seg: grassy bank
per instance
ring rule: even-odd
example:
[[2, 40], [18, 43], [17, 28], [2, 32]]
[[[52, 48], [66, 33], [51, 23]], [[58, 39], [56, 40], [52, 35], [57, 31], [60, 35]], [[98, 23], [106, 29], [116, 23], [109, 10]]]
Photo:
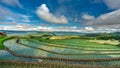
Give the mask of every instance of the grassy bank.
[[0, 49], [2, 50], [6, 48], [3, 43], [4, 43], [4, 41], [8, 40], [14, 37], [1, 37], [0, 40]]

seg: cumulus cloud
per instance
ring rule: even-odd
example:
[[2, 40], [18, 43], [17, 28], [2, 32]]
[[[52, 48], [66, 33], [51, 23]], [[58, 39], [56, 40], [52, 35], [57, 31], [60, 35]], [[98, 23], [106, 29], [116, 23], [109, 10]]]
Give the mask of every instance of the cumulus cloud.
[[85, 27], [85, 30], [88, 31], [94, 31], [94, 29], [93, 28], [89, 26], [90, 27]]
[[58, 24], [64, 24], [68, 23], [68, 22], [67, 18], [63, 15], [59, 17], [55, 16], [51, 13], [50, 12], [47, 6], [45, 5], [47, 4], [42, 4], [37, 10], [36, 12], [39, 17], [49, 22], [55, 23]]
[[1, 0], [0, 2], [1, 2], [7, 5], [12, 6], [12, 7], [17, 6], [21, 8], [22, 8], [22, 6], [19, 1], [20, 0]]
[[120, 9], [120, 0], [104, 0], [104, 1], [109, 8], [114, 9]]
[[85, 22], [89, 25], [91, 25], [95, 27], [104, 27], [109, 28], [107, 27], [116, 28], [118, 26], [120, 26], [120, 9], [118, 10], [116, 10], [112, 12], [104, 14], [92, 20], [89, 20]]
[[85, 14], [81, 17], [85, 20], [91, 20], [95, 19], [95, 17], [87, 14]]
[[[97, 25], [115, 25], [115, 24], [120, 24], [120, 9], [109, 13], [110, 13], [104, 14], [97, 18], [96, 21], [95, 21], [96, 23], [92, 23]], [[93, 21], [94, 22], [94, 21]], [[98, 22], [98, 23], [97, 23]]]

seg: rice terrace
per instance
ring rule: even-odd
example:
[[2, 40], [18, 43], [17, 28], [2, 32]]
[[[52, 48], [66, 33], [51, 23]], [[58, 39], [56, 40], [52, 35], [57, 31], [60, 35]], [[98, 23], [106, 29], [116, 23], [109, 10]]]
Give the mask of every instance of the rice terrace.
[[[51, 65], [52, 61], [55, 67], [59, 67], [61, 66], [56, 64], [58, 63], [59, 64], [65, 68], [72, 67], [72, 66], [77, 68], [81, 67], [90, 66], [103, 66], [115, 67], [119, 67], [120, 63], [120, 47], [119, 37], [120, 37], [118, 33], [115, 33], [117, 37], [112, 37], [115, 35], [111, 33], [105, 35], [111, 37], [111, 41], [111, 43], [106, 43], [103, 41], [110, 41], [110, 39], [107, 40], [102, 39], [103, 36], [102, 35], [90, 37], [87, 37], [94, 34], [87, 34], [89, 35], [83, 34], [70, 33], [72, 34], [70, 36], [69, 33], [65, 35], [57, 35], [59, 32], [34, 32], [29, 34], [29, 31], [27, 34], [20, 36], [22, 35], [18, 35], [14, 36], [10, 34], [11, 35], [1, 37], [0, 40], [0, 47], [1, 51], [0, 52], [0, 56], [1, 66], [7, 67], [7, 64], [4, 62], [7, 62], [9, 67], [9, 64], [12, 64], [12, 62], [17, 63], [19, 63], [16, 61], [21, 61], [21, 62], [25, 61], [30, 62], [34, 62], [33, 65], [30, 66], [33, 68], [37, 68], [37, 64], [34, 64], [36, 62], [43, 64], [46, 63], [45, 67], [47, 67], [47, 63], [49, 64], [48, 67]], [[104, 42], [104, 43], [98, 43], [98, 41], [103, 42]], [[14, 63], [12, 66], [15, 67]], [[26, 65], [24, 64], [27, 68], [27, 63]], [[66, 66], [64, 65], [61, 64], [66, 64]], [[104, 37], [106, 39], [108, 38], [106, 36], [106, 38]], [[63, 32], [61, 32], [61, 33], [65, 33]], [[4, 61], [7, 60], [9, 61]], [[93, 41], [94, 39], [94, 43]], [[22, 66], [22, 63], [21, 64]], [[32, 67], [33, 66], [35, 67]]]
[[0, 68], [120, 68], [120, 0], [0, 0]]

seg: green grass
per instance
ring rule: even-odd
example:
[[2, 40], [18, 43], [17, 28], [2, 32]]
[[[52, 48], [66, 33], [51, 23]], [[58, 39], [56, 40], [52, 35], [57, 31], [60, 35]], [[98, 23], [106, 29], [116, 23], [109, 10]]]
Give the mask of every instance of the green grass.
[[5, 41], [14, 37], [0, 37], [0, 48], [1, 50], [6, 48], [3, 43], [5, 42], [3, 41]]

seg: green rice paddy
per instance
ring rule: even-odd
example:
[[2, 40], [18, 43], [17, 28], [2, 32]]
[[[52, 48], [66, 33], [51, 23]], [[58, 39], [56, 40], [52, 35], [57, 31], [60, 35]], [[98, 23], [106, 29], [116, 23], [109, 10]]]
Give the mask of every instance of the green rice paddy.
[[[110, 44], [101, 44], [94, 42], [88, 41], [88, 39], [82, 39], [78, 38], [78, 39], [73, 38], [69, 39], [53, 39], [55, 40], [51, 39], [45, 39], [37, 37], [33, 38], [26, 36], [28, 37], [24, 36], [26, 37], [22, 37], [18, 36], [20, 37], [6, 37], [0, 38], [0, 48], [3, 49], [9, 48], [9, 50], [10, 50], [17, 54], [18, 55], [32, 56], [39, 57], [47, 57], [60, 58], [77, 59], [106, 59], [119, 58], [120, 56], [120, 48], [118, 46]], [[119, 63], [120, 63], [120, 61], [116, 60], [117, 61], [110, 61], [109, 64], [111, 64], [115, 65]], [[104, 64], [101, 62], [99, 62], [101, 66], [102, 65]], [[38, 61], [40, 60], [38, 59], [34, 59]], [[98, 65], [100, 65], [98, 63], [94, 63]], [[106, 63], [107, 65], [107, 60]], [[114, 64], [112, 63], [115, 62]]]

